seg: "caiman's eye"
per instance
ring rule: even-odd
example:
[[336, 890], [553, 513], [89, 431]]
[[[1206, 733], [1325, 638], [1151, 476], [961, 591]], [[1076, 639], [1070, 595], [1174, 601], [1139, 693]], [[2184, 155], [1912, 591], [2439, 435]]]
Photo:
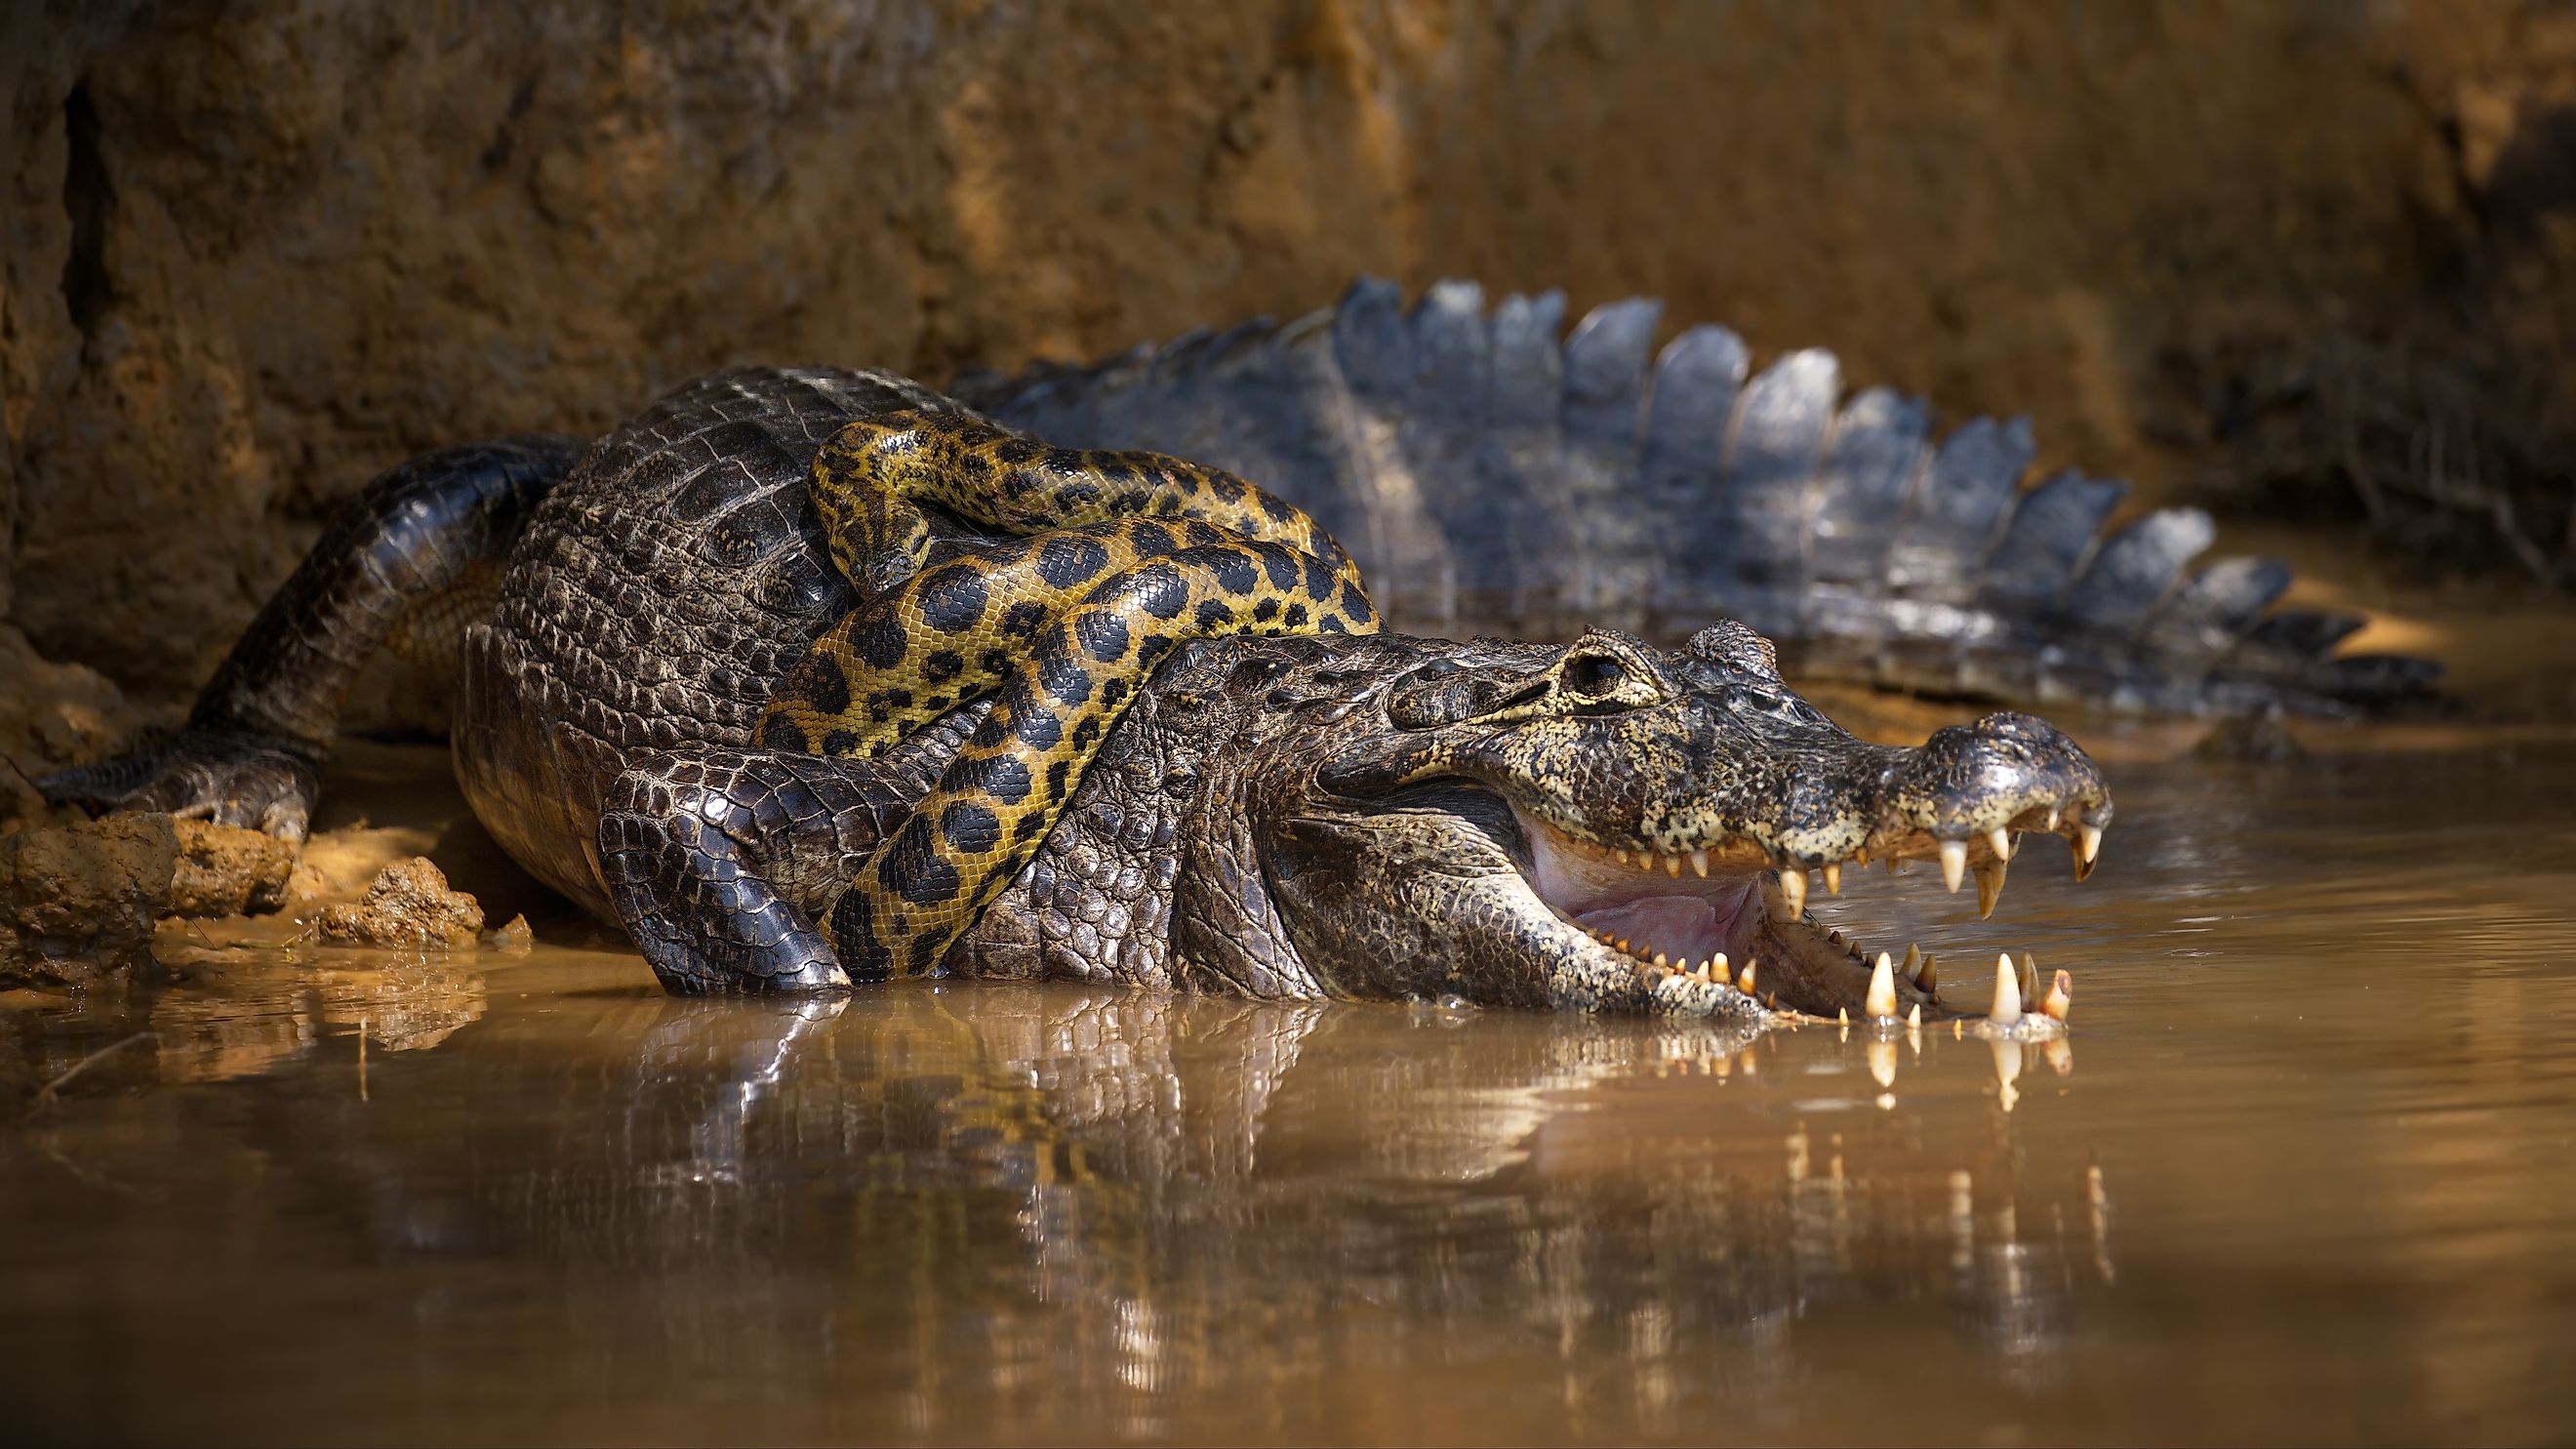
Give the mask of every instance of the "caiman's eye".
[[1598, 698], [1616, 693], [1627, 680], [1627, 669], [1619, 659], [1605, 655], [1586, 655], [1568, 661], [1562, 675], [1567, 688], [1580, 696]]

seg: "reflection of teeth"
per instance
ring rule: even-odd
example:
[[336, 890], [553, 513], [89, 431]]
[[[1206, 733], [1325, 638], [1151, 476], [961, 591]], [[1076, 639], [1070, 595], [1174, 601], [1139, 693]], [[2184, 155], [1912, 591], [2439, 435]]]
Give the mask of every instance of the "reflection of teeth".
[[1893, 964], [1889, 953], [1881, 952], [1877, 958], [1865, 1000], [1865, 1014], [1871, 1018], [1893, 1018], [1896, 1014], [1896, 993], [1893, 976]]
[[1955, 894], [1963, 883], [1966, 866], [1966, 842], [1946, 840], [1939, 843], [1939, 854], [1944, 883], [1947, 890]]
[[1999, 956], [1994, 997], [1988, 1019], [1999, 1025], [2013, 1025], [2022, 1018], [2022, 999], [2014, 963], [2007, 952]]
[[2007, 868], [2003, 860], [1999, 858], [1993, 861], [1982, 863], [1976, 868], [1980, 919], [1989, 918], [2004, 886]]
[[[1897, 1064], [1895, 1044], [1892, 1039], [1874, 1038], [1865, 1044], [1865, 1054], [1870, 1073], [1882, 1091], [1892, 1089], [1895, 1080]], [[1892, 1105], [1891, 1101], [1882, 1105]]]

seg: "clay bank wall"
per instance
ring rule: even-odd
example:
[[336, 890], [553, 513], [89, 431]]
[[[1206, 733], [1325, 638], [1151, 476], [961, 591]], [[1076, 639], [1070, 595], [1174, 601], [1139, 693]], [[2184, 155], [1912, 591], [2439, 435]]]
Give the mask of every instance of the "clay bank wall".
[[[2050, 464], [2129, 473], [2165, 493], [2192, 488], [2277, 370], [2278, 342], [2456, 310], [2463, 286], [2547, 293], [2576, 176], [2547, 143], [2576, 27], [2501, 0], [1853, 5], [1591, 0], [1249, 0], [1219, 5], [1097, 0], [530, 0], [504, 5], [28, 0], [0, 17], [0, 419], [0, 747], [21, 770], [97, 753], [112, 734], [183, 699], [345, 495], [410, 451], [497, 431], [598, 429], [692, 371], [752, 360], [890, 364], [942, 379], [960, 365], [1095, 354], [1200, 325], [1323, 305], [1356, 274], [1475, 277], [1493, 292], [1563, 287], [1577, 307], [1642, 291], [1669, 299], [1668, 321], [1726, 320], [1763, 351], [1830, 345], [1855, 383], [1897, 382], [1948, 413], [2029, 413]], [[364, 716], [380, 726], [434, 722], [430, 693], [400, 678], [376, 681]]]

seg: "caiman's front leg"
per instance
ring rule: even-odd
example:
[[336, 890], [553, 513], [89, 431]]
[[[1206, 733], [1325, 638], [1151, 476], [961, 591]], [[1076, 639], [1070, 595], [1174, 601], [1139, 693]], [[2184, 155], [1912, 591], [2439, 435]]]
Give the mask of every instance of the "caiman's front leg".
[[813, 921], [906, 805], [875, 766], [782, 752], [717, 750], [690, 757], [644, 756], [618, 778], [604, 801], [598, 836], [602, 876], [621, 917], [665, 989], [675, 994], [821, 990], [848, 986], [850, 978]]
[[[672, 991], [817, 989], [930, 971], [1029, 859], [1079, 787], [1089, 764], [1162, 657], [1183, 641], [1229, 633], [1374, 632], [1377, 619], [1348, 557], [1309, 517], [1231, 475], [1158, 456], [1050, 449], [967, 418], [905, 414], [853, 422], [818, 453], [813, 493], [839, 567], [868, 597], [779, 682], [757, 730], [762, 751], [655, 763], [622, 777], [600, 829], [603, 872], [644, 952]], [[923, 501], [1031, 536], [979, 548], [922, 573], [931, 545]], [[889, 789], [889, 767], [936, 756], [943, 765]]]
[[976, 702], [909, 738], [880, 760], [860, 761], [760, 748], [635, 757], [604, 798], [598, 837], [602, 876], [621, 918], [666, 990], [683, 995], [741, 992], [807, 992], [846, 987], [852, 980], [820, 926], [847, 884], [988, 714], [989, 702]]
[[398, 630], [425, 635], [416, 642], [430, 651], [450, 651], [468, 610], [448, 608], [480, 578], [489, 583], [536, 502], [566, 475], [582, 446], [576, 439], [530, 436], [457, 446], [422, 455], [380, 475], [348, 505], [239, 639], [200, 694], [181, 731], [98, 765], [58, 772], [36, 782], [46, 798], [98, 810], [165, 811], [302, 840], [345, 692], [366, 660]]

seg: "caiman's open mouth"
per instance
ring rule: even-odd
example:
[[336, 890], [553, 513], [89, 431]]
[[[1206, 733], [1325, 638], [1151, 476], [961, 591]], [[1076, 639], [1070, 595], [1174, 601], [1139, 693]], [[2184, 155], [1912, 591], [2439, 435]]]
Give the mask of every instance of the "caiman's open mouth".
[[[1936, 960], [1910, 945], [1901, 960], [1886, 951], [1871, 955], [1805, 916], [1808, 870], [1773, 867], [1768, 853], [1753, 841], [1730, 837], [1678, 855], [1602, 846], [1573, 838], [1513, 802], [1511, 808], [1527, 850], [1512, 853], [1534, 895], [1556, 918], [1628, 960], [1651, 984], [1677, 972], [1734, 988], [1774, 1011], [1919, 1024], [1924, 1017], [1982, 1017], [1981, 1030], [2010, 1035], [2050, 1035], [2061, 1029], [2071, 1007], [2071, 979], [2061, 969], [2043, 986], [2031, 958], [1999, 960], [1991, 1003], [1964, 1011], [1941, 1000]], [[1958, 891], [1974, 868], [1982, 915], [1991, 915], [2021, 831], [2057, 832], [2070, 840], [2080, 880], [2097, 858], [2101, 831], [2083, 820], [2083, 803], [2071, 800], [2038, 807], [1973, 839], [1941, 839], [1924, 830], [1900, 830], [1876, 840], [1876, 858], [1890, 865], [1917, 859], [1938, 860], [1948, 889]], [[1867, 866], [1874, 854], [1867, 849], [1812, 869], [1836, 893], [1844, 866]]]

